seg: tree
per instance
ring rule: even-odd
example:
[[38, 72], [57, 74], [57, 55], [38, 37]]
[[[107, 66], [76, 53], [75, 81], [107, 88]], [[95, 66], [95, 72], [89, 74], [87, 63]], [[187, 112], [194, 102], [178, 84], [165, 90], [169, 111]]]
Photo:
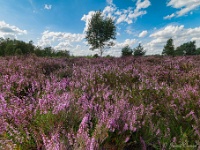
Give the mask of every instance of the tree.
[[191, 42], [187, 42], [185, 48], [186, 46], [186, 55], [195, 55], [196, 53], [196, 47], [195, 43], [197, 42], [193, 41], [189, 41]]
[[57, 57], [70, 57], [70, 52], [66, 50], [56, 50], [58, 51], [53, 51], [52, 55], [50, 56]]
[[5, 49], [5, 55], [6, 55], [10, 56], [15, 54], [15, 50], [14, 43], [13, 41], [8, 41]]
[[189, 41], [191, 42], [184, 43], [178, 47], [177, 47], [175, 52], [177, 56], [178, 55], [196, 55], [197, 53], [196, 45], [194, 44], [197, 42], [193, 41]]
[[53, 52], [53, 49], [50, 45], [49, 47], [45, 47], [43, 51], [44, 56], [51, 56]]
[[98, 58], [99, 57], [98, 54], [94, 54], [93, 57], [94, 58]]
[[185, 49], [183, 45], [178, 47], [177, 47], [175, 51], [175, 55], [177, 56], [181, 56], [185, 55]]
[[173, 44], [173, 40], [171, 37], [169, 40], [168, 38], [166, 45], [165, 45], [162, 53], [163, 55], [167, 55], [174, 56], [175, 54], [174, 45]]
[[5, 40], [2, 38], [0, 38], [0, 56], [5, 56], [5, 52], [6, 44]]
[[12, 45], [8, 44], [6, 47], [5, 51], [5, 55], [9, 56], [14, 55], [15, 50], [14, 49]]
[[22, 50], [19, 48], [18, 47], [15, 51], [15, 55], [22, 55]]
[[141, 45], [140, 43], [134, 50], [134, 56], [141, 56], [145, 55], [146, 51], [144, 49]]
[[200, 48], [197, 48], [196, 51], [196, 55], [200, 55]]
[[106, 45], [107, 46], [109, 47], [114, 45], [113, 42], [109, 41], [112, 39], [115, 39], [116, 33], [116, 28], [114, 22], [111, 18], [105, 18], [103, 17], [101, 12], [99, 11], [98, 11], [93, 14], [91, 19], [89, 22], [88, 28], [86, 32], [86, 39], [91, 46], [91, 50], [99, 49], [100, 51], [100, 53], [101, 57], [103, 53], [103, 49]]
[[29, 49], [29, 48], [28, 44], [23, 41], [19, 41], [17, 40], [14, 45], [15, 45], [16, 50], [17, 49], [21, 49], [22, 53], [22, 54], [26, 55], [31, 53]]
[[123, 47], [122, 50], [122, 56], [131, 56], [133, 52], [133, 50], [129, 47], [131, 46], [126, 45], [128, 46]]
[[35, 46], [34, 45], [32, 39], [30, 42], [29, 40], [28, 47], [29, 53], [34, 53]]
[[176, 51], [180, 51], [185, 55], [196, 55], [196, 47], [195, 43], [197, 42], [194, 41], [189, 41], [191, 42], [184, 43], [178, 47], [177, 47]]

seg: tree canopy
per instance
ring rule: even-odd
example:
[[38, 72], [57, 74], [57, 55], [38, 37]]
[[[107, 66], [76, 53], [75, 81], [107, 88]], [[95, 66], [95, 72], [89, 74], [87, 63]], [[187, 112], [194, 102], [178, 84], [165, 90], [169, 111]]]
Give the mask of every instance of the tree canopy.
[[36, 54], [34, 55], [39, 56], [46, 57], [44, 56], [53, 57], [68, 57], [69, 55], [69, 51], [63, 50], [55, 50], [51, 47], [47, 47], [43, 48], [34, 46], [32, 41], [30, 41], [27, 43], [23, 41], [12, 39], [7, 38], [7, 39], [0, 38], [0, 56], [6, 56], [21, 55]]
[[175, 51], [173, 43], [173, 39], [171, 37], [169, 40], [168, 38], [166, 45], [164, 47], [162, 54], [165, 55], [169, 55], [174, 56], [175, 55]]
[[133, 51], [128, 44], [127, 46], [123, 47], [122, 50], [122, 56], [131, 56], [133, 52]]
[[141, 56], [145, 55], [146, 52], [140, 43], [134, 50], [133, 54], [135, 55], [133, 56]]
[[86, 32], [86, 39], [91, 46], [91, 50], [99, 49], [101, 57], [104, 51], [105, 50], [103, 50], [105, 46], [109, 46], [107, 47], [113, 46], [113, 42], [109, 40], [114, 39], [115, 39], [116, 33], [116, 28], [114, 22], [111, 18], [107, 18], [103, 17], [102, 13], [99, 11], [98, 11], [93, 14], [91, 19], [89, 22], [88, 28]]
[[177, 47], [176, 51], [176, 55], [196, 55], [197, 54], [196, 50], [196, 46], [195, 43], [197, 42], [193, 41], [189, 41], [191, 42], [184, 43], [178, 47]]

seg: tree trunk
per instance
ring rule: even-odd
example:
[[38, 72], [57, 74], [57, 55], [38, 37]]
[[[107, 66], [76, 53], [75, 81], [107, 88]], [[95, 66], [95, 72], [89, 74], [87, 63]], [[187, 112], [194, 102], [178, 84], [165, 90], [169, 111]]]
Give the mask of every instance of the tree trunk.
[[102, 47], [101, 49], [100, 47], [100, 55], [102, 58], [103, 51]]

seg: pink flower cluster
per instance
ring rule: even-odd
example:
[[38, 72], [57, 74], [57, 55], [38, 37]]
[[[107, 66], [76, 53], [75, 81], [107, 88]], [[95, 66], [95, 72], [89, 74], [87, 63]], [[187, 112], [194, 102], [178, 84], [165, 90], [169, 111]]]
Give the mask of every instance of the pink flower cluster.
[[184, 142], [189, 145], [198, 145], [200, 137], [200, 122], [198, 118], [200, 117], [200, 56], [182, 57], [141, 57], [136, 58], [132, 57], [128, 58], [97, 58], [93, 59], [81, 58], [66, 59], [60, 58], [55, 59], [51, 58], [39, 58], [31, 56], [32, 57], [10, 57], [0, 58], [0, 149], [10, 148], [59, 150], [70, 149], [81, 149], [90, 150], [115, 148], [122, 149], [132, 149], [136, 148], [145, 149], [151, 148], [166, 149], [170, 148], [171, 143], [179, 145]]

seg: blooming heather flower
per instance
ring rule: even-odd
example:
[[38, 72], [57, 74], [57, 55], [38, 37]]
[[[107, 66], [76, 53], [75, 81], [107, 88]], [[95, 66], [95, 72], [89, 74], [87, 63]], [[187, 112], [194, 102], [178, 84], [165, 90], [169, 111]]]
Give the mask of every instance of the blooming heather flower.
[[[161, 141], [173, 141], [173, 139], [181, 139], [181, 135], [176, 134], [174, 129], [173, 124], [180, 125], [178, 128], [182, 127], [184, 132], [193, 133], [188, 135], [188, 142], [192, 144], [199, 140], [199, 126], [200, 122], [198, 118], [200, 115], [199, 111], [200, 107], [200, 86], [197, 84], [200, 82], [199, 67], [200, 60], [199, 56], [183, 57], [157, 57], [149, 56], [141, 58], [111, 58], [107, 59], [103, 58], [94, 59], [78, 58], [67, 60], [63, 59], [28, 57], [24, 59], [20, 58], [9, 57], [0, 59], [0, 138], [0, 147], [2, 142], [8, 145], [8, 141], [13, 145], [22, 144], [26, 145], [26, 141], [33, 140], [33, 143], [37, 143], [34, 148], [39, 149], [41, 144], [47, 149], [61, 149], [61, 147], [76, 149], [99, 149], [99, 145], [109, 145], [109, 140], [115, 142], [115, 137], [109, 137], [109, 132], [116, 132], [119, 136], [119, 141], [128, 142], [133, 140], [131, 135], [141, 135], [137, 144], [143, 145], [143, 149], [147, 146], [144, 140], [149, 141], [157, 136], [159, 139], [154, 141], [155, 148], [162, 149], [167, 144]], [[46, 131], [48, 126], [52, 126], [51, 131]], [[147, 126], [150, 132], [145, 133]], [[160, 134], [162, 128], [164, 135]], [[163, 124], [163, 120], [168, 120]], [[11, 138], [4, 135], [9, 135]], [[22, 129], [26, 130], [24, 133]], [[159, 141], [160, 138], [164, 139]]]

